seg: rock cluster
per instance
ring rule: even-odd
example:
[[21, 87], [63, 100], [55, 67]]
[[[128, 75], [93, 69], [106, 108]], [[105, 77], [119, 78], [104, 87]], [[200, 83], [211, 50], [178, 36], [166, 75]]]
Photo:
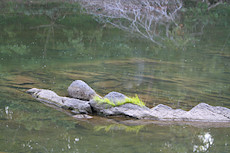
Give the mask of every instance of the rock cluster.
[[[84, 114], [88, 116], [89, 115], [94, 114], [104, 116], [124, 116], [139, 119], [145, 119], [165, 121], [188, 121], [211, 122], [230, 122], [230, 109], [224, 107], [216, 106], [211, 106], [205, 103], [201, 103], [196, 106], [189, 111], [185, 111], [180, 109], [172, 109], [171, 107], [161, 104], [158, 105], [150, 109], [150, 108], [144, 106], [142, 107], [131, 103], [127, 103], [119, 106], [114, 107], [108, 104], [104, 103], [99, 103], [94, 100], [94, 97], [97, 96], [96, 92], [83, 81], [79, 80], [75, 80], [68, 88], [69, 97], [63, 97], [59, 96], [54, 92], [50, 90], [41, 89], [33, 88], [26, 92], [30, 94], [40, 101], [45, 103], [52, 104], [65, 109], [69, 109], [74, 114]], [[128, 97], [118, 92], [111, 92], [103, 98], [107, 98], [115, 104], [120, 101]]]

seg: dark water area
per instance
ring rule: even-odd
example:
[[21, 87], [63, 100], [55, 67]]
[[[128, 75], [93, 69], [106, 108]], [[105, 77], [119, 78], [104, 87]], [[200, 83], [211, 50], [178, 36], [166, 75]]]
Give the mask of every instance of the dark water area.
[[[198, 33], [190, 19], [185, 13], [182, 22], [184, 26], [184, 36], [173, 36], [177, 42], [176, 45], [169, 41], [164, 41], [164, 47], [157, 46], [147, 39], [138, 37], [130, 32], [125, 32], [108, 24], [97, 22], [92, 16], [82, 13], [78, 4], [74, 3], [6, 3], [0, 2], [1, 6], [0, 15], [0, 152], [110, 152], [163, 152], [167, 153], [204, 152], [218, 152], [225, 153], [230, 152], [230, 128], [224, 127], [210, 127], [176, 123], [170, 124], [134, 124], [116, 119], [109, 119], [102, 117], [94, 117], [88, 120], [77, 120], [63, 112], [47, 106], [37, 101], [24, 92], [33, 87], [53, 90], [63, 96], [67, 96], [67, 88], [73, 80], [84, 80], [99, 94], [103, 96], [112, 91], [117, 91], [132, 97], [136, 94], [151, 108], [159, 104], [164, 104], [174, 108], [179, 108], [187, 110], [202, 102], [212, 105], [230, 108], [230, 33], [229, 6], [216, 10], [214, 14], [203, 16], [203, 20], [207, 18], [210, 23], [204, 23], [202, 34], [194, 35]], [[217, 13], [218, 18], [212, 18]]]

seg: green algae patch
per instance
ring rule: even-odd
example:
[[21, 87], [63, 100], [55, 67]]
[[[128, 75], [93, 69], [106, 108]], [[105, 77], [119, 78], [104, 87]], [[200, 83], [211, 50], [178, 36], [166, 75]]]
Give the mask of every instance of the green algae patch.
[[111, 124], [109, 125], [99, 126], [95, 126], [94, 129], [96, 132], [103, 130], [106, 132], [117, 130], [123, 130], [127, 132], [140, 133], [138, 132], [146, 126], [144, 125], [128, 126], [127, 125], [119, 124]]
[[100, 98], [99, 96], [95, 96], [94, 98], [94, 102], [95, 101], [100, 104], [108, 104], [114, 107], [123, 105], [124, 104], [129, 103], [137, 105], [142, 107], [145, 106], [145, 103], [139, 99], [139, 98], [136, 94], [135, 97], [128, 97], [123, 100], [119, 101], [118, 101], [115, 103], [111, 101], [107, 98]]
[[98, 96], [96, 96], [92, 99], [95, 99], [93, 100], [100, 104], [108, 104], [114, 107], [117, 105], [115, 104], [107, 98], [101, 98]]

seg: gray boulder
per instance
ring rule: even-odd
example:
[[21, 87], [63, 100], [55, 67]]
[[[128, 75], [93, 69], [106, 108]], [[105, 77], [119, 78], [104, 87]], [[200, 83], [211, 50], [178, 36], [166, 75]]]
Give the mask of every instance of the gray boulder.
[[[92, 108], [95, 113], [102, 114], [106, 116], [107, 115], [112, 115], [112, 112], [108, 113], [110, 108], [114, 107], [106, 103], [99, 103], [97, 102], [93, 99], [89, 102]], [[111, 92], [107, 94], [104, 98], [107, 98], [108, 99], [115, 104], [117, 104], [118, 100], [119, 101], [125, 100], [126, 97], [128, 97], [118, 92]], [[106, 114], [104, 111], [106, 108], [108, 112]]]
[[172, 108], [165, 105], [160, 104], [150, 110], [150, 116], [154, 116], [159, 118], [159, 120], [181, 121], [191, 121], [210, 122], [230, 122], [230, 109], [224, 107], [216, 106], [211, 106], [205, 103], [200, 103], [189, 111], [185, 111], [180, 109], [172, 109]]
[[189, 111], [184, 115], [184, 118], [186, 118], [192, 121], [200, 120], [210, 122], [226, 122], [224, 121], [230, 122], [230, 109], [224, 107], [218, 106], [212, 106], [205, 103], [200, 103]]
[[109, 93], [103, 98], [106, 98], [113, 102], [113, 103], [117, 104], [117, 102], [124, 100], [126, 99], [124, 98], [129, 98], [123, 94], [122, 94], [118, 92], [113, 92], [115, 91]]
[[[185, 111], [180, 109], [172, 109], [171, 107], [161, 104], [157, 105], [157, 106], [150, 109], [144, 106], [143, 107], [131, 103], [127, 103], [119, 106], [113, 106], [106, 103], [100, 103], [94, 100], [94, 96], [98, 96], [95, 91], [91, 88], [84, 82], [80, 80], [76, 80], [69, 86], [68, 91], [69, 95], [74, 98], [64, 97], [58, 96], [54, 91], [34, 88], [27, 91], [27, 92], [40, 101], [46, 103], [55, 105], [59, 107], [71, 110], [75, 114], [93, 114], [105, 116], [127, 116], [132, 118], [141, 119], [146, 119], [164, 121], [171, 121], [208, 122], [224, 122], [230, 123], [230, 109], [224, 107], [216, 106], [211, 106], [205, 103], [201, 103], [196, 106], [189, 111]], [[118, 92], [111, 92], [104, 97], [108, 99], [115, 104], [116, 104], [128, 97]], [[75, 118], [84, 118], [84, 115], [79, 115]]]
[[103, 115], [110, 116], [108, 115], [113, 116], [125, 116], [138, 119], [151, 119], [158, 120], [158, 117], [152, 115], [151, 116], [149, 111], [150, 109], [144, 106], [144, 107], [139, 106], [134, 104], [128, 103], [125, 104], [117, 107], [108, 108], [110, 109], [105, 109], [102, 111], [100, 112], [103, 112]]
[[[185, 111], [181, 109], [172, 109], [171, 107], [161, 104], [157, 105], [157, 106], [150, 109], [144, 106], [145, 107], [143, 107], [129, 103], [127, 103], [123, 105], [115, 107], [113, 107], [107, 104], [99, 104], [93, 100], [90, 103], [90, 104], [94, 112], [97, 114], [105, 116], [127, 116], [132, 118], [143, 119], [157, 120], [164, 121], [188, 121], [195, 122], [193, 121], [200, 122], [230, 122], [230, 109], [224, 107], [216, 106], [211, 106], [205, 103], [201, 103], [196, 106], [189, 111]], [[117, 94], [112, 94], [114, 95], [118, 94], [116, 93]], [[110, 98], [109, 96], [106, 97]]]
[[64, 105], [68, 107], [68, 109], [73, 109], [72, 112], [76, 114], [80, 113], [83, 114], [81, 113], [86, 114], [90, 114], [92, 113], [91, 106], [90, 106], [88, 101], [85, 101], [77, 99], [70, 98], [66, 98], [64, 102]]
[[67, 90], [70, 97], [79, 99], [88, 101], [92, 99], [96, 94], [96, 92], [83, 81], [81, 80], [75, 80], [75, 82], [74, 80], [68, 88], [68, 90]]
[[67, 109], [72, 110], [72, 112], [76, 114], [80, 113], [87, 114], [91, 114], [92, 112], [91, 108], [88, 101], [85, 101], [77, 99], [65, 97], [58, 96], [56, 93], [50, 90], [46, 90], [42, 89], [33, 88], [29, 90], [26, 92], [30, 94], [34, 97], [40, 101], [46, 103], [50, 104], [63, 108]]
[[149, 114], [151, 113], [149, 111], [150, 109], [146, 107], [143, 107], [129, 103], [127, 103], [123, 105], [114, 107], [110, 105], [106, 104], [102, 104], [95, 102], [97, 101], [92, 100], [89, 102], [91, 106], [93, 112], [99, 115], [106, 116], [125, 116], [133, 118], [142, 119], [158, 119], [154, 116], [150, 116]]
[[103, 115], [105, 113], [103, 113], [105, 109], [108, 109], [114, 107], [108, 104], [103, 103], [99, 103], [97, 102], [93, 99], [89, 101], [90, 107], [91, 105], [92, 112], [99, 115]]
[[[92, 99], [90, 102], [89, 102], [92, 108], [93, 112], [96, 112], [94, 113], [99, 114], [105, 116], [126, 116], [139, 119], [149, 118], [153, 119], [157, 119], [156, 117], [148, 115], [150, 114], [149, 111], [150, 109], [144, 106], [142, 107], [134, 104], [128, 103], [127, 103], [123, 105], [114, 107], [108, 104], [104, 103], [99, 103]], [[126, 96], [120, 93], [116, 92], [111, 92], [104, 97], [105, 98], [107, 98], [112, 102], [116, 104], [120, 101], [125, 100]]]
[[171, 107], [161, 104], [160, 104], [156, 106], [151, 109], [150, 110], [150, 116], [156, 116], [161, 120], [176, 120], [180, 118], [182, 119], [184, 114], [186, 113], [186, 111], [179, 109], [172, 109]]

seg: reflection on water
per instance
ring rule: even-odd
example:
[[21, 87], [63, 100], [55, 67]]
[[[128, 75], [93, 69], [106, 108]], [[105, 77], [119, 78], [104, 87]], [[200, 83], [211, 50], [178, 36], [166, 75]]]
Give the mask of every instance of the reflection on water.
[[96, 126], [94, 127], [95, 131], [98, 131], [103, 130], [107, 132], [117, 130], [123, 130], [127, 132], [131, 132], [138, 133], [144, 126], [144, 125], [128, 126], [121, 124], [112, 124], [103, 126], [102, 125]]
[[[230, 102], [229, 35], [229, 27], [228, 8], [224, 7], [220, 11], [216, 10], [207, 12], [202, 14], [203, 5], [190, 8], [190, 17], [183, 12], [181, 18], [184, 26], [175, 28], [169, 27], [172, 38], [180, 45], [176, 45], [170, 41], [164, 41], [165, 48], [158, 47], [144, 39], [138, 39], [111, 26], [98, 23], [88, 15], [80, 14], [79, 6], [75, 3], [54, 3], [50, 5], [42, 3], [27, 3], [19, 4], [0, 2], [0, 30], [0, 141], [0, 152], [109, 152], [162, 152], [178, 152], [182, 153], [189, 152], [230, 152], [229, 128], [207, 128], [188, 124], [180, 125], [167, 123], [142, 125], [113, 119], [95, 117], [89, 120], [76, 120], [63, 113], [38, 102], [24, 92], [32, 87], [51, 89], [63, 96], [67, 95], [67, 88], [74, 79], [84, 79], [99, 95], [104, 95], [111, 91], [118, 91], [132, 97], [137, 94], [150, 108], [160, 103], [168, 105], [174, 108], [190, 109], [201, 101], [209, 104], [230, 107]], [[196, 35], [201, 28], [203, 35]], [[184, 5], [195, 5], [191, 3], [186, 1]], [[217, 12], [218, 18], [214, 17]]]
[[12, 119], [13, 117], [12, 118], [13, 112], [14, 111], [9, 110], [9, 106], [6, 106], [5, 108], [6, 118], [8, 119]]
[[209, 148], [213, 145], [214, 141], [214, 140], [209, 132], [207, 132], [202, 135], [198, 135], [198, 137], [200, 141], [202, 144], [203, 145], [194, 145], [193, 150], [193, 152], [204, 152], [208, 151]]
[[90, 1], [78, 0], [87, 13], [96, 16], [100, 22], [108, 23], [118, 28], [129, 32], [133, 34], [137, 34], [142, 37], [149, 39], [153, 43], [161, 46], [165, 46], [161, 41], [165, 40], [165, 34], [167, 37], [171, 37], [171, 40], [175, 39], [170, 29], [171, 28], [177, 25], [177, 32], [181, 33], [181, 27], [176, 22], [175, 18], [179, 18], [178, 12], [182, 9], [182, 5], [183, 5], [182, 1], [176, 0], [171, 0], [170, 2], [161, 0], [159, 1], [150, 0], [142, 1], [135, 1], [119, 0], [109, 1], [111, 0], [102, 1], [100, 0]]

